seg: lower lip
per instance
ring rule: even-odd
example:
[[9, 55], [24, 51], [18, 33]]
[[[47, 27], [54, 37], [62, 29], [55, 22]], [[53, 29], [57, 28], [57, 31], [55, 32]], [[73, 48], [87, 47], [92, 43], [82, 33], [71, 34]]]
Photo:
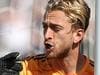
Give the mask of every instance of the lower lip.
[[52, 50], [50, 49], [46, 49], [47, 52], [50, 52]]

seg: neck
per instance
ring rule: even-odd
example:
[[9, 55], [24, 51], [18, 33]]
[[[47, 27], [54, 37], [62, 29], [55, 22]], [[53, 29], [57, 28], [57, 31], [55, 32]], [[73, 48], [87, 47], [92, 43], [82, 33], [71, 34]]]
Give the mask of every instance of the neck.
[[77, 47], [76, 47], [69, 51], [68, 55], [67, 56], [63, 58], [63, 61], [62, 59], [65, 69], [64, 67], [65, 71], [65, 72], [70, 73], [75, 73], [81, 69], [83, 67], [84, 63], [84, 57], [80, 54], [80, 50], [78, 49], [80, 49], [78, 45]]
[[79, 55], [79, 47], [77, 47], [69, 51], [68, 56], [64, 57], [63, 62], [65, 66], [65, 70], [68, 72], [76, 72], [77, 64], [78, 59]]

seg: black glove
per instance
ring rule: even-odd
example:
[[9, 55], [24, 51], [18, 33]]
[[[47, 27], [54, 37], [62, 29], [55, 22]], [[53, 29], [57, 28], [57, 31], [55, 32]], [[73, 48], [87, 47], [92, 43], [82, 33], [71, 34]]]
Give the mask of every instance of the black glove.
[[16, 60], [16, 57], [20, 54], [18, 52], [15, 52], [11, 53], [1, 58], [0, 59], [0, 75], [19, 75], [19, 73], [22, 69], [22, 67], [21, 63], [18, 62], [18, 60]]

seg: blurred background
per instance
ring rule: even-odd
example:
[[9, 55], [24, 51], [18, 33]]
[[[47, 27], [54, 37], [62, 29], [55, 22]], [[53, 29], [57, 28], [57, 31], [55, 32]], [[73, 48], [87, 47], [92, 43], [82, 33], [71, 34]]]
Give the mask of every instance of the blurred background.
[[[43, 15], [45, 11], [46, 3], [47, 5], [48, 0], [16, 0], [0, 0], [0, 57], [1, 57], [8, 53], [17, 51], [21, 53], [20, 54], [21, 58], [22, 58], [33, 55], [39, 54], [44, 52], [43, 39], [42, 25]], [[83, 42], [81, 46], [81, 52], [83, 53], [93, 60], [94, 60], [96, 50], [95, 45], [95, 13], [95, 0], [86, 0], [86, 1], [91, 9], [91, 16], [89, 26], [85, 36]]]

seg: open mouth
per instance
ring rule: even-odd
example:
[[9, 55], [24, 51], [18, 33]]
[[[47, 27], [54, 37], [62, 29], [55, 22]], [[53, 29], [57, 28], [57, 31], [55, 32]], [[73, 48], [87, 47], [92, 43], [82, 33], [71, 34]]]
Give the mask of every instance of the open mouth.
[[48, 50], [50, 50], [54, 48], [53, 44], [49, 43], [45, 43], [45, 48]]

